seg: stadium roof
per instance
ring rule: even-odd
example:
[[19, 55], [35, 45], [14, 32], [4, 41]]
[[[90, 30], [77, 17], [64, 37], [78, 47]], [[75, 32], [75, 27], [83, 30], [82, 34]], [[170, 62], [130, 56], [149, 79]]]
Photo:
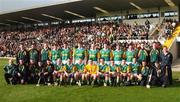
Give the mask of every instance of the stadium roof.
[[[97, 13], [106, 13], [116, 11], [134, 9], [140, 9], [147, 8], [156, 7], [173, 6], [174, 3], [177, 7], [177, 5], [180, 4], [180, 0], [75, 0], [75, 2], [53, 3], [55, 4], [42, 6], [32, 8], [22, 9], [22, 11], [19, 10], [8, 12], [3, 13], [3, 11], [1, 7], [0, 10], [0, 25], [17, 24], [31, 23], [40, 22], [55, 21], [60, 20], [77, 19], [82, 18], [95, 17]], [[3, 4], [3, 5], [7, 5], [8, 4]], [[64, 1], [66, 0], [62, 0], [60, 1]], [[2, 6], [2, 3], [1, 4], [0, 6]], [[74, 0], [69, 0], [72, 1]]]

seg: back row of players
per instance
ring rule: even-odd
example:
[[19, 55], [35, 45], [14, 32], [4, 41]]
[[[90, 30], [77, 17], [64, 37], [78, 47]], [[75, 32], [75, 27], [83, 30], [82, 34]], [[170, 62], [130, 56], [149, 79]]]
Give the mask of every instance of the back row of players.
[[78, 48], [70, 50], [65, 42], [62, 49], [58, 49], [56, 44], [53, 45], [52, 49], [49, 49], [48, 45], [45, 43], [42, 50], [40, 51], [37, 50], [35, 44], [32, 44], [31, 49], [27, 52], [21, 44], [20, 49], [17, 54], [16, 61], [17, 65], [13, 64], [12, 60], [10, 60], [8, 65], [5, 66], [5, 78], [7, 82], [12, 84], [21, 83], [23, 84], [28, 83], [37, 83], [37, 87], [41, 83], [49, 85], [53, 84], [56, 85], [60, 85], [69, 83], [70, 84], [76, 83], [80, 86], [83, 84], [99, 85], [103, 84], [104, 86], [111, 85], [117, 85], [124, 84], [128, 85], [133, 83], [136, 84], [145, 85], [147, 84], [150, 73], [154, 73], [153, 81], [150, 83], [156, 84], [158, 83], [164, 87], [169, 83], [172, 84], [172, 70], [171, 72], [172, 55], [168, 52], [167, 47], [163, 47], [162, 53], [156, 48], [156, 43], [152, 43], [152, 49], [149, 54], [145, 49], [143, 42], [140, 46], [140, 49], [133, 49], [133, 45], [129, 45], [127, 50], [122, 49], [117, 43], [115, 50], [110, 50], [107, 44], [104, 44], [102, 50], [97, 50], [95, 44], [91, 44], [91, 48], [88, 50], [83, 49], [81, 43], [78, 44]]

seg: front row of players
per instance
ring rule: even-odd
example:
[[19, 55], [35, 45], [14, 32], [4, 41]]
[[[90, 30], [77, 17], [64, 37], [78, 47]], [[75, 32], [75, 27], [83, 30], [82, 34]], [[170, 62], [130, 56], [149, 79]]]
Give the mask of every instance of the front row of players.
[[[28, 68], [26, 65], [25, 66], [21, 60], [18, 66], [14, 64], [12, 60], [9, 60], [9, 64], [5, 66], [4, 71], [5, 69], [5, 78], [7, 83], [10, 84], [16, 84], [20, 83], [23, 84], [30, 83], [37, 84], [38, 87], [41, 84], [48, 85], [48, 86], [53, 84], [53, 85], [57, 86], [58, 85], [76, 84], [80, 86], [83, 85], [93, 85], [91, 86], [98, 85], [110, 86], [129, 85], [133, 84], [138, 85], [142, 85], [142, 86], [152, 83], [150, 84], [155, 84], [159, 83], [159, 85], [164, 85], [163, 78], [160, 73], [161, 73], [161, 69], [159, 67], [158, 63], [155, 63], [155, 66], [148, 67], [145, 61], [144, 61], [140, 64], [139, 65], [135, 58], [133, 58], [133, 62], [131, 64], [127, 65], [125, 60], [122, 60], [121, 64], [119, 65], [115, 65], [113, 60], [110, 65], [108, 65], [104, 63], [104, 59], [100, 59], [100, 63], [98, 65], [90, 59], [87, 65], [84, 65], [82, 60], [80, 59], [77, 64], [73, 64], [71, 63], [67, 64], [63, 64], [62, 65], [61, 60], [57, 60], [57, 64], [53, 65], [50, 60], [47, 60], [46, 64], [42, 65], [41, 63], [38, 63], [38, 66], [31, 66], [31, 64]], [[152, 73], [154, 73], [153, 75], [152, 77]]]

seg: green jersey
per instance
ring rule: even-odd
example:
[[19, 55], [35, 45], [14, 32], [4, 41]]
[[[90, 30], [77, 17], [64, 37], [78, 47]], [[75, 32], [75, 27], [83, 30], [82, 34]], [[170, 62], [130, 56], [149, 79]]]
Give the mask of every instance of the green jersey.
[[126, 61], [128, 62], [132, 62], [132, 61], [135, 56], [135, 51], [126, 51], [125, 55], [126, 53]]
[[24, 65], [20, 65], [19, 64], [18, 69], [20, 73], [25, 73], [26, 70]]
[[13, 63], [12, 65], [6, 65], [4, 68], [5, 73], [7, 74], [14, 75], [15, 73], [15, 68], [16, 70], [15, 66], [16, 67]]
[[29, 52], [29, 56], [31, 61], [32, 60], [36, 62], [38, 61], [38, 51], [36, 49], [31, 49]]
[[83, 72], [84, 70], [84, 66], [86, 65], [82, 64], [77, 64], [75, 65], [78, 71]]
[[52, 73], [53, 73], [54, 70], [54, 66], [52, 65], [47, 65], [45, 68], [45, 72]]
[[137, 63], [133, 64], [135, 63], [131, 63], [130, 65], [131, 67], [131, 71], [132, 73], [136, 73], [137, 74], [139, 70], [140, 65]]
[[96, 61], [97, 61], [98, 55], [98, 50], [89, 50], [88, 52], [89, 56], [89, 60]]
[[110, 71], [113, 72], [117, 71], [117, 66], [115, 64], [114, 66], [110, 66]]
[[75, 59], [78, 60], [80, 59], [84, 60], [85, 56], [85, 51], [82, 47], [81, 49], [76, 49], [74, 53]]
[[60, 71], [62, 67], [63, 66], [59, 65], [55, 64], [54, 66], [56, 71]]
[[128, 72], [129, 68], [130, 67], [126, 64], [124, 65], [120, 65], [121, 71], [121, 72], [126, 73]]
[[66, 69], [68, 73], [71, 73], [75, 71], [73, 69], [74, 65], [75, 64], [70, 65], [65, 64], [67, 68], [68, 69]]
[[154, 62], [158, 61], [159, 53], [160, 52], [156, 49], [152, 49], [150, 53], [150, 62]]
[[100, 72], [106, 72], [108, 70], [109, 66], [106, 64], [102, 65], [98, 65], [99, 71]]
[[139, 62], [142, 62], [144, 59], [146, 62], [147, 58], [148, 54], [147, 54], [146, 50], [143, 50], [141, 49], [138, 54], [139, 58]]
[[22, 60], [26, 62], [27, 60], [27, 53], [24, 49], [23, 51], [20, 50], [17, 54], [16, 60], [17, 58], [17, 63], [19, 63], [18, 60]]
[[115, 61], [122, 61], [123, 53], [123, 51], [121, 50], [117, 51], [119, 50], [117, 50], [113, 51], [114, 62]]
[[142, 67], [141, 72], [142, 75], [144, 76], [148, 76], [149, 72], [149, 69], [146, 65], [145, 67]]
[[62, 60], [66, 60], [70, 59], [70, 50], [68, 49], [62, 49], [61, 54], [61, 58]]
[[108, 49], [104, 49], [100, 50], [100, 58], [103, 58], [105, 62], [106, 61], [110, 61], [111, 53], [112, 52]]
[[60, 54], [58, 50], [51, 50], [51, 60], [54, 61], [55, 61], [60, 58], [60, 55], [58, 54]]
[[46, 62], [49, 58], [49, 53], [51, 52], [47, 49], [42, 49], [41, 52], [41, 60], [42, 62]]

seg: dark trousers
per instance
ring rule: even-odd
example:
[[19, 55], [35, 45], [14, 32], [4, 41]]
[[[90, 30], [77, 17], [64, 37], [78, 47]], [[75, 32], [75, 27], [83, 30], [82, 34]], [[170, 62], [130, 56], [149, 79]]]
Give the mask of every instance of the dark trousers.
[[6, 74], [8, 73], [4, 74], [5, 79], [8, 85], [9, 83], [10, 85], [10, 80], [8, 79], [13, 78], [11, 74]]
[[143, 86], [145, 86], [147, 83], [147, 76], [142, 76], [142, 80], [140, 81], [140, 85]]
[[[163, 84], [166, 85], [170, 84], [171, 85], [173, 80], [172, 77], [172, 70], [170, 64], [169, 66], [165, 67], [167, 66], [163, 66], [161, 67], [162, 71], [162, 76]], [[167, 71], [167, 75], [166, 76], [166, 71]], [[167, 67], [167, 70], [166, 69]]]

